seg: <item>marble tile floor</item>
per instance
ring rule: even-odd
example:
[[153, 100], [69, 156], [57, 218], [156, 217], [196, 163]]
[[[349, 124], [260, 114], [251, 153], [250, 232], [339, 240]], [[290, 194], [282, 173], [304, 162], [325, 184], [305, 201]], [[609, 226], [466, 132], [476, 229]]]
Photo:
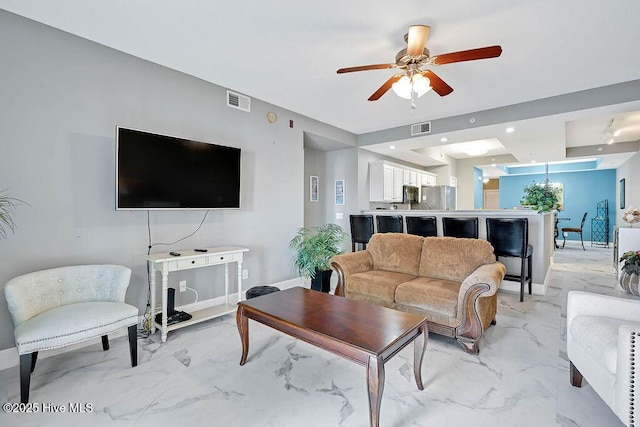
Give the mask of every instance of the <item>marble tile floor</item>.
[[[0, 426], [56, 426], [79, 425], [104, 426], [236, 426], [240, 427], [368, 426], [368, 408], [364, 367], [355, 364], [251, 321], [249, 361], [240, 368], [240, 342], [233, 315], [171, 332], [165, 345], [160, 343], [159, 334], [139, 340], [139, 366], [131, 369], [125, 338], [112, 339], [110, 351], [103, 352], [100, 343], [40, 360], [32, 377], [31, 400], [39, 403], [39, 413], [17, 414], [0, 412]], [[548, 426], [615, 427], [623, 425], [586, 383], [581, 390], [570, 386], [565, 346], [566, 294], [568, 290], [577, 289], [627, 297], [617, 284], [612, 270], [612, 249], [568, 245], [555, 253], [547, 296], [525, 296], [525, 302], [519, 303], [517, 293], [500, 292], [497, 324], [487, 331], [478, 356], [466, 354], [454, 340], [431, 334], [422, 368], [425, 390], [419, 391], [414, 382], [412, 368], [413, 350], [411, 345], [386, 363], [386, 377], [381, 409], [381, 427], [425, 426]], [[2, 403], [19, 401], [19, 371], [14, 367], [0, 372], [0, 399]], [[91, 410], [81, 413], [69, 413], [69, 403], [92, 404]], [[66, 413], [43, 413], [45, 403], [65, 407]]]

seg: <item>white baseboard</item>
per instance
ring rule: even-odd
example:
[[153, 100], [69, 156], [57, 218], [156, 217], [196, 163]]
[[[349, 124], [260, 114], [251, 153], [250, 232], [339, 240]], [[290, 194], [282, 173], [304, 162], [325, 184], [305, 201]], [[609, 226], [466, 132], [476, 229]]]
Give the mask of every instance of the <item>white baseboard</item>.
[[[0, 370], [14, 367], [19, 365], [19, 355], [16, 347], [0, 350]], [[97, 338], [68, 346], [39, 353], [38, 358], [40, 359], [71, 351], [101, 342], [101, 338]], [[193, 311], [202, 309], [221, 304], [225, 302], [223, 296], [200, 301], [192, 304], [188, 304], [175, 308], [179, 310]], [[309, 287], [309, 283], [305, 283], [304, 279], [299, 277], [272, 284], [272, 286], [277, 286], [282, 290], [298, 286]], [[126, 329], [110, 334], [111, 338], [121, 337], [126, 335]], [[229, 301], [237, 301], [238, 297], [237, 293], [229, 295]], [[138, 325], [142, 324], [143, 315], [138, 318]]]

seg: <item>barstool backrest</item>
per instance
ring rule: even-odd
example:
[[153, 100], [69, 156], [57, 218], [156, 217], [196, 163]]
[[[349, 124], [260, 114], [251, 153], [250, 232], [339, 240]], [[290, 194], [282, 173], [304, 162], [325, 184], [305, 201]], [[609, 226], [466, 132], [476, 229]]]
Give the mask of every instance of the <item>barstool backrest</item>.
[[487, 218], [486, 223], [487, 239], [494, 248], [495, 256], [509, 256], [522, 258], [526, 256], [528, 244], [528, 218]]
[[350, 225], [351, 237], [352, 243], [356, 243], [367, 244], [374, 232], [373, 219], [373, 215], [350, 215]]
[[419, 235], [424, 237], [437, 236], [437, 232], [436, 217], [430, 216], [419, 217], [417, 216], [406, 216], [406, 228], [408, 234], [412, 234]]
[[468, 238], [478, 238], [478, 217], [442, 217], [443, 235], [447, 237]]
[[399, 215], [376, 215], [377, 229], [377, 233], [386, 233], [390, 232], [397, 233], [403, 233], [403, 217]]

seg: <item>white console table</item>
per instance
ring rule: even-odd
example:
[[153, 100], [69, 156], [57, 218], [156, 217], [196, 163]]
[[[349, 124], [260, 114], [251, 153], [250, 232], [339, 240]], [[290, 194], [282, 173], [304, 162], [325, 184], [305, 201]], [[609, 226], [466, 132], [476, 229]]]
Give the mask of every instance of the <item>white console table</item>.
[[[182, 256], [173, 256], [168, 253], [151, 254], [146, 257], [150, 272], [151, 314], [151, 332], [155, 333], [156, 328], [160, 328], [162, 343], [166, 342], [168, 332], [177, 329], [227, 314], [234, 312], [238, 309], [235, 301], [232, 305], [229, 300], [229, 263], [237, 262], [238, 302], [242, 301], [242, 271], [243, 253], [250, 249], [232, 246], [223, 247], [207, 248], [207, 252], [197, 252], [193, 250], [178, 251]], [[170, 272], [213, 266], [224, 265], [225, 269], [225, 288], [224, 303], [222, 304], [189, 313], [192, 319], [167, 326], [167, 304], [168, 278]], [[162, 277], [162, 306], [161, 310], [162, 316], [162, 323], [155, 323], [156, 307], [156, 272], [160, 272]]]

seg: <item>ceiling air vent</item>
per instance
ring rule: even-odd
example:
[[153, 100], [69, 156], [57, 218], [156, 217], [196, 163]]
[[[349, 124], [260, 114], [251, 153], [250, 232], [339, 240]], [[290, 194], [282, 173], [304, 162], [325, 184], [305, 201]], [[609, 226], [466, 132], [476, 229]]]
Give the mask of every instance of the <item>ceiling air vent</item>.
[[424, 123], [419, 123], [411, 125], [411, 136], [426, 134], [431, 132], [431, 122], [422, 122]]
[[249, 97], [233, 92], [227, 90], [227, 106], [234, 108], [239, 109], [243, 111], [250, 112], [250, 108], [251, 100]]

